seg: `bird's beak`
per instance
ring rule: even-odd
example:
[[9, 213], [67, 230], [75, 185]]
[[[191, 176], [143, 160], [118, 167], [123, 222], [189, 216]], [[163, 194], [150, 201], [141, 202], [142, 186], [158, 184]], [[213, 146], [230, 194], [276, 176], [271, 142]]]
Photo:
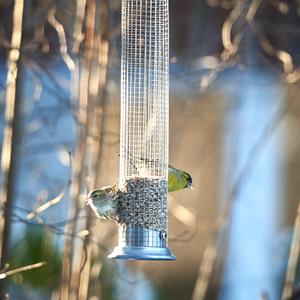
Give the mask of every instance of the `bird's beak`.
[[90, 204], [92, 200], [92, 192], [94, 191], [92, 191], [88, 193], [87, 198], [87, 204]]
[[193, 190], [194, 188], [192, 185], [192, 183], [189, 183], [187, 187], [189, 189]]
[[188, 173], [184, 172], [187, 180], [187, 186], [185, 186], [189, 189], [193, 189], [192, 184], [192, 178]]

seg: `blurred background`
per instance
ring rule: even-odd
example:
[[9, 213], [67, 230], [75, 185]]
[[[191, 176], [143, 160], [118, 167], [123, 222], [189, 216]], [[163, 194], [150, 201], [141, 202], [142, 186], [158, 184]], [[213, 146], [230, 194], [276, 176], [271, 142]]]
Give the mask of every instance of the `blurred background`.
[[86, 203], [87, 192], [93, 188], [111, 184], [118, 179], [120, 104], [120, 1], [112, 0], [0, 0], [0, 100], [1, 198], [0, 239], [1, 254], [0, 287], [1, 299], [38, 299], [171, 300], [202, 299], [240, 300], [269, 299], [299, 299], [300, 270], [299, 266], [300, 214], [299, 204], [300, 186], [300, 84], [300, 2], [296, 0], [170, 0], [170, 163], [192, 174], [194, 189], [169, 193], [169, 245], [178, 259], [172, 262], [115, 261], [106, 258], [118, 241], [114, 222], [97, 219]]

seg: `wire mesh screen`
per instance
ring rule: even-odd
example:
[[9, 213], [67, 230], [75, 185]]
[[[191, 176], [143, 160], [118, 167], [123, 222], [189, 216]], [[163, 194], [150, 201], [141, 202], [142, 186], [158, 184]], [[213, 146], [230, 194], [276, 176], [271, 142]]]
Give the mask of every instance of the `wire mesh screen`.
[[119, 209], [119, 245], [162, 247], [166, 246], [167, 218], [168, 166], [168, 133], [169, 97], [168, 93], [169, 87], [168, 74], [169, 52], [168, 9], [168, 0], [122, 0], [122, 48], [121, 71], [121, 130], [120, 153], [120, 171], [119, 178], [120, 188], [125, 192]]
[[166, 203], [167, 191], [168, 159], [168, 51], [168, 0], [123, 0], [122, 5], [122, 71], [121, 78], [122, 82], [121, 107], [121, 138], [120, 161], [120, 183], [126, 191], [128, 196], [123, 203], [120, 217], [126, 224], [137, 225], [161, 231], [166, 231], [167, 213]]
[[168, 0], [122, 0], [122, 66], [121, 123], [120, 182], [124, 183], [129, 178], [136, 177], [158, 177], [167, 179], [168, 151], [168, 55], [169, 48], [168, 43]]

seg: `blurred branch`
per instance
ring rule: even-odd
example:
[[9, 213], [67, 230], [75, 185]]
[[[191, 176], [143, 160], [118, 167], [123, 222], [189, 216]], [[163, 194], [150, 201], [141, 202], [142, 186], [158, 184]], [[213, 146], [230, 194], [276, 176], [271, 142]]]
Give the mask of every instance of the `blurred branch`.
[[[36, 217], [40, 214], [46, 210], [50, 207], [59, 203], [64, 197], [71, 183], [71, 179], [70, 177], [67, 185], [57, 196], [50, 200], [45, 203], [44, 203], [29, 213], [27, 214], [26, 218], [28, 221]], [[72, 170], [72, 163], [71, 154], [69, 151], [69, 160], [70, 170]]]
[[[90, 130], [93, 136], [98, 136], [100, 139], [93, 139], [90, 144], [91, 153], [89, 162], [90, 178], [89, 187], [94, 189], [98, 183], [102, 169], [104, 147], [105, 128], [107, 120], [106, 108], [107, 98], [107, 92], [106, 88], [108, 72], [110, 43], [109, 45], [109, 22], [110, 6], [109, 1], [105, 0], [100, 6], [100, 10], [102, 26], [101, 27], [102, 31], [95, 35], [95, 49], [97, 49], [98, 54], [94, 55], [93, 59], [97, 64], [93, 72], [91, 72], [90, 83], [90, 96], [94, 101], [94, 105], [91, 109], [90, 113], [91, 119], [91, 125]], [[92, 258], [92, 245], [91, 240], [93, 231], [92, 231], [95, 221], [93, 217], [93, 213], [88, 207], [87, 216], [88, 216], [85, 228], [91, 233], [85, 237], [83, 246], [81, 250], [81, 256], [82, 266], [79, 273], [79, 287], [77, 297], [82, 300], [87, 299], [90, 280], [95, 280], [95, 276], [90, 279], [91, 274]], [[97, 88], [95, 90], [94, 84]]]
[[50, 200], [38, 207], [28, 214], [27, 213], [26, 219], [29, 220], [33, 219], [34, 218], [43, 212], [50, 207], [60, 202], [64, 197], [66, 193], [71, 182], [69, 180], [69, 182], [68, 186], [61, 191], [57, 196]]
[[283, 1], [277, 0], [269, 0], [269, 3], [274, 7], [280, 12], [283, 13], [287, 13], [289, 11], [289, 7], [288, 4]]
[[[84, 237], [80, 232], [71, 233], [60, 228], [57, 226], [63, 226], [68, 223], [76, 221], [75, 219], [70, 219], [50, 224], [51, 223], [37, 222], [31, 222], [15, 213], [13, 215], [13, 221], [16, 223], [20, 222], [26, 224], [27, 226], [42, 227], [46, 230], [58, 236], [62, 236], [66, 237], [75, 238], [83, 243], [85, 242]], [[112, 260], [114, 266], [118, 275], [122, 280], [128, 284], [134, 285], [140, 282], [142, 282], [145, 280], [130, 280], [124, 275], [120, 269], [120, 267], [116, 261]], [[89, 243], [97, 246], [97, 249], [100, 249], [100, 253], [102, 253], [102, 256], [96, 258], [106, 257], [109, 253], [109, 249], [106, 248], [105, 244], [100, 242], [96, 239], [90, 237]], [[14, 207], [23, 211], [29, 212], [29, 210], [24, 208]], [[91, 272], [91, 278], [96, 279], [92, 276], [99, 273]], [[111, 232], [107, 232], [102, 235], [105, 236], [109, 236]], [[83, 216], [79, 218], [87, 218], [87, 216]], [[11, 249], [12, 249], [17, 245], [15, 244]], [[92, 217], [96, 220], [98, 218]], [[87, 254], [87, 252], [84, 253]]]
[[82, 30], [84, 18], [86, 4], [86, 0], [77, 0], [76, 4], [76, 12], [74, 29], [73, 34], [73, 47], [72, 51], [76, 54], [78, 54], [80, 47], [80, 45], [84, 38], [84, 33], [83, 35]]
[[[6, 101], [6, 105], [5, 116], [6, 126], [4, 130], [4, 134], [1, 159], [1, 169], [3, 176], [3, 183], [0, 196], [1, 203], [4, 207], [4, 213], [0, 218], [0, 235], [1, 259], [0, 268], [3, 269], [7, 262], [10, 237], [11, 223], [11, 216], [16, 178], [17, 150], [20, 132], [20, 113], [21, 97], [19, 97], [20, 89], [20, 74], [19, 70], [20, 62], [20, 53], [22, 34], [22, 28], [24, 4], [24, 0], [16, 0], [14, 4], [13, 13], [13, 24], [11, 42], [12, 47], [9, 53], [7, 80]], [[4, 283], [1, 283], [0, 288], [0, 297], [5, 300], [6, 294]]]
[[279, 49], [276, 49], [267, 39], [262, 37], [261, 39], [260, 37], [260, 41], [262, 48], [267, 54], [276, 58], [280, 61], [282, 62], [284, 74], [284, 79], [289, 83], [294, 83], [300, 79], [300, 69], [295, 69], [292, 56], [287, 52]]
[[224, 51], [222, 55], [224, 58], [234, 55], [237, 51], [239, 44], [240, 43], [233, 42], [231, 37], [232, 33], [232, 28], [233, 26], [241, 15], [242, 14], [243, 4], [244, 0], [237, 0], [235, 5], [229, 16], [224, 23], [222, 29], [222, 39], [224, 50]]
[[[281, 49], [276, 48], [268, 39], [259, 32], [257, 24], [254, 23], [253, 20], [257, 10], [262, 1], [263, 0], [254, 0], [251, 5], [246, 16], [246, 19], [252, 31], [257, 37], [259, 41], [262, 50], [268, 55], [275, 58], [282, 63], [283, 72], [284, 74], [283, 79], [288, 83], [294, 83], [300, 79], [300, 69], [295, 67], [293, 60], [292, 54], [288, 53], [288, 52]], [[281, 1], [275, 1], [271, 0], [273, 1], [269, 1], [272, 5], [278, 9], [282, 13], [287, 13], [290, 7], [285, 3]], [[295, 28], [292, 29], [295, 31]]]
[[277, 49], [267, 40], [265, 38], [261, 38], [261, 45], [264, 51], [271, 56], [273, 56], [282, 62], [283, 66], [283, 72], [287, 74], [293, 72], [293, 63], [291, 55], [285, 51]]
[[67, 66], [70, 72], [71, 72], [75, 69], [75, 65], [72, 59], [69, 55], [67, 49], [67, 44], [66, 37], [65, 33], [64, 28], [61, 23], [58, 22], [55, 17], [55, 10], [56, 9], [52, 8], [49, 13], [48, 16], [48, 20], [49, 22], [53, 27], [56, 31], [58, 35], [60, 46], [60, 51], [62, 58]]
[[[83, 181], [83, 173], [87, 151], [87, 137], [90, 125], [90, 117], [88, 114], [90, 105], [89, 92], [89, 85], [91, 64], [92, 52], [90, 49], [93, 49], [94, 45], [95, 23], [96, 6], [94, 0], [88, 0], [87, 2], [85, 44], [86, 48], [84, 50], [82, 63], [83, 67], [82, 72], [79, 72], [79, 62], [76, 66], [78, 67], [74, 70], [73, 83], [73, 94], [77, 95], [76, 85], [79, 83], [79, 103], [78, 118], [81, 125], [78, 129], [78, 145], [74, 160], [74, 178], [71, 190], [71, 194], [72, 206], [70, 210], [70, 216], [77, 218], [80, 209], [79, 202], [79, 198]], [[76, 297], [79, 286], [78, 277], [74, 272], [75, 268], [74, 252], [75, 252], [75, 241], [69, 238], [67, 238], [65, 242], [62, 273], [61, 294], [61, 300], [77, 298]], [[77, 222], [68, 224], [68, 231], [74, 234], [77, 226]], [[80, 82], [78, 81], [79, 77], [80, 73]], [[79, 49], [79, 45], [75, 46]], [[83, 3], [77, 5], [83, 5]]]
[[[51, 224], [43, 222], [31, 222], [25, 219], [18, 215], [18, 214], [14, 213], [13, 215], [14, 219], [13, 219], [15, 223], [22, 223], [28, 225], [26, 226], [42, 227], [47, 230], [56, 235], [67, 237], [76, 238], [83, 242], [84, 242], [83, 235], [79, 232], [71, 233], [62, 229], [58, 226], [64, 225], [67, 223], [75, 221], [73, 220], [64, 220], [66, 221]], [[107, 256], [108, 254], [108, 250], [102, 242], [101, 244], [98, 240], [91, 239], [91, 242], [98, 246]]]
[[191, 212], [186, 208], [174, 200], [172, 196], [170, 194], [168, 200], [169, 211], [172, 215], [185, 225], [188, 230], [184, 230], [184, 232], [174, 237], [170, 237], [168, 241], [179, 242], [186, 242], [193, 238], [193, 237], [197, 231], [197, 217]]
[[15, 269], [11, 270], [1, 273], [0, 274], [0, 280], [1, 280], [7, 277], [18, 273], [35, 269], [40, 268], [48, 263], [44, 262], [40, 262], [38, 263], [37, 263], [29, 265]]
[[[86, 145], [85, 153], [86, 157], [85, 157], [87, 168], [90, 154], [89, 149], [90, 144], [88, 141], [89, 132], [93, 129], [93, 120], [96, 107], [94, 102], [91, 96], [91, 91], [92, 85], [91, 85], [93, 73], [92, 71], [94, 67], [93, 64], [93, 56], [94, 54], [93, 49], [95, 48], [96, 22], [96, 13], [97, 9], [95, 0], [87, 0], [86, 5], [86, 23], [86, 41], [83, 54], [83, 72], [85, 75], [84, 81], [80, 87], [81, 92], [81, 96], [87, 98], [89, 102], [89, 106], [87, 107], [88, 121], [88, 125], [84, 137]], [[86, 287], [86, 291], [88, 289], [89, 275], [89, 271], [86, 277], [81, 277], [82, 267], [82, 260], [89, 263], [88, 259], [91, 254], [91, 249], [87, 247], [86, 239], [90, 238], [90, 228], [86, 227], [85, 228], [89, 233], [89, 234], [85, 236], [83, 242], [82, 247], [79, 246], [78, 255], [79, 259], [78, 260], [80, 269], [78, 273], [78, 271], [74, 265], [74, 269], [77, 272], [73, 272], [71, 279], [71, 289], [72, 295], [78, 299], [83, 299], [80, 296], [82, 286]], [[91, 221], [89, 218], [89, 213], [87, 213], [87, 222]], [[92, 88], [97, 88], [99, 83], [95, 82], [95, 86]], [[96, 166], [98, 162], [94, 162]]]
[[255, 163], [255, 161], [264, 148], [264, 147], [272, 136], [272, 135], [278, 127], [286, 113], [290, 105], [291, 101], [287, 101], [281, 105], [275, 114], [263, 129], [255, 143], [250, 150], [245, 163], [238, 175], [236, 180], [230, 190], [223, 210], [217, 219], [217, 231], [210, 239], [205, 248], [199, 267], [198, 274], [193, 293], [192, 300], [200, 300], [204, 299], [212, 276], [212, 272], [217, 258], [218, 252], [222, 243], [222, 239], [225, 235], [225, 232], [228, 228], [231, 210], [232, 208], [240, 188], [246, 179], [249, 171]]
[[[237, 0], [230, 2], [231, 4], [235, 2], [234, 6], [224, 23], [222, 29], [222, 41], [224, 50], [222, 52], [218, 64], [210, 69], [211, 70], [201, 78], [200, 85], [200, 89], [206, 89], [217, 77], [220, 73], [230, 66], [235, 64], [238, 60], [238, 55], [241, 45], [241, 41], [247, 33], [245, 31], [245, 25], [248, 25], [252, 32], [257, 35], [260, 44], [263, 51], [268, 55], [277, 59], [282, 63], [284, 75], [283, 78], [287, 83], [294, 83], [300, 79], [300, 68], [296, 68], [291, 54], [286, 51], [276, 48], [268, 39], [258, 32], [257, 27], [254, 21], [255, 16], [263, 0], [255, 0], [249, 1]], [[284, 14], [289, 11], [289, 5], [281, 1], [276, 1], [268, 1], [280, 12]], [[236, 31], [235, 36], [233, 33], [233, 27], [238, 25], [240, 23], [240, 29]], [[214, 1], [215, 5], [219, 5], [223, 3], [228, 3], [225, 1]]]
[[288, 300], [292, 298], [294, 287], [297, 268], [299, 262], [300, 248], [300, 201], [298, 205], [297, 213], [293, 230], [293, 236], [290, 248], [290, 250], [286, 274], [284, 286], [281, 299], [284, 300]]
[[[44, 81], [43, 82], [43, 86], [45, 90], [49, 93], [55, 96], [55, 99], [57, 99], [58, 104], [67, 108], [71, 108], [71, 112], [72, 110], [78, 108], [78, 104], [77, 106], [72, 106], [70, 101], [70, 97], [65, 93], [63, 92], [63, 88], [56, 77], [40, 62], [33, 57], [26, 55], [26, 57], [32, 65], [31, 71], [37, 76], [41, 79], [42, 75], [37, 71], [41, 71], [44, 76], [46, 73], [48, 79], [54, 87], [51, 86]], [[77, 121], [76, 117], [75, 119], [74, 117], [75, 121]]]
[[[245, 1], [241, 0], [237, 0], [227, 19], [225, 21], [222, 28], [222, 41], [224, 50], [221, 52], [219, 63], [211, 70], [205, 75], [201, 78], [200, 87], [201, 89], [205, 89], [217, 78], [218, 74], [231, 65], [236, 63], [237, 57], [236, 57], [239, 49], [242, 35], [242, 30], [238, 31], [234, 37], [233, 32], [233, 27], [237, 24], [240, 19], [242, 19], [242, 23], [245, 23], [245, 19], [243, 19], [245, 7]], [[248, 11], [251, 9], [253, 17], [255, 14], [256, 10], [252, 9], [252, 5], [250, 5]], [[255, 0], [252, 2], [260, 2], [260, 0]]]

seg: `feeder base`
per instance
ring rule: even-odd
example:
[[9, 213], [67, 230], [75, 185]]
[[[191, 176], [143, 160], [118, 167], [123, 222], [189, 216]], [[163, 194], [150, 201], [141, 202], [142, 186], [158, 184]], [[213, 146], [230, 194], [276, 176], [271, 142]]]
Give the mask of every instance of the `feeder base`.
[[169, 248], [150, 247], [134, 246], [116, 246], [113, 251], [108, 257], [109, 258], [116, 259], [137, 260], [176, 260], [176, 257], [174, 256]]

